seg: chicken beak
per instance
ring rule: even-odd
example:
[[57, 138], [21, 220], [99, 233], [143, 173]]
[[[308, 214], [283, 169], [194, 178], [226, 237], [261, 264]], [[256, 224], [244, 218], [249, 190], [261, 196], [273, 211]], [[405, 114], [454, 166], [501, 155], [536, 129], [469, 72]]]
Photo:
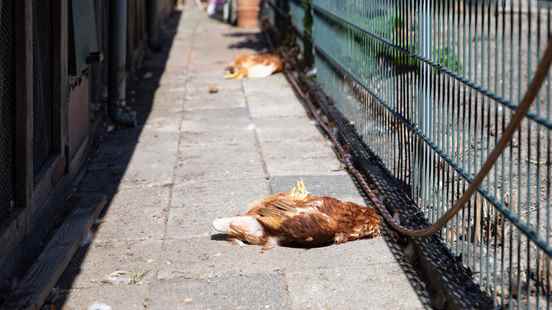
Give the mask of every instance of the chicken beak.
[[224, 78], [227, 79], [235, 79], [238, 74], [238, 73], [233, 66], [230, 65], [226, 67], [225, 70]]
[[227, 72], [226, 74], [225, 72], [224, 78], [227, 79], [233, 79], [237, 77], [237, 73], [231, 73]]

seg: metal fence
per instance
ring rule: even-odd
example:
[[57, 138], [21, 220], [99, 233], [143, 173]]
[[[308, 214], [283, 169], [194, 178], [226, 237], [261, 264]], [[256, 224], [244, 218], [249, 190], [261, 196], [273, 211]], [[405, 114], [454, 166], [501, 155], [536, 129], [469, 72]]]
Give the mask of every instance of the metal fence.
[[266, 20], [269, 24], [274, 25], [279, 28], [285, 28], [285, 31], [291, 31], [298, 40], [294, 40], [300, 50], [299, 56], [302, 64], [308, 69], [314, 64], [314, 59], [312, 41], [312, 9], [310, 0], [264, 0], [263, 13]]
[[[393, 175], [404, 184], [413, 200], [429, 222], [433, 222], [445, 212], [467, 187], [504, 130], [526, 89], [552, 32], [552, 11], [549, 1], [521, 0], [454, 1], [362, 0], [335, 1], [329, 0], [313, 0], [311, 13], [313, 17], [312, 37], [316, 52], [317, 82], [356, 129], [357, 133]], [[448, 246], [473, 272], [482, 289], [494, 297], [498, 307], [549, 308], [551, 303], [551, 223], [552, 85], [549, 75], [536, 101], [515, 137], [468, 205], [441, 232], [441, 236]], [[305, 16], [292, 11], [291, 20]], [[294, 9], [297, 1], [288, 1]], [[505, 216], [510, 210], [514, 216]]]

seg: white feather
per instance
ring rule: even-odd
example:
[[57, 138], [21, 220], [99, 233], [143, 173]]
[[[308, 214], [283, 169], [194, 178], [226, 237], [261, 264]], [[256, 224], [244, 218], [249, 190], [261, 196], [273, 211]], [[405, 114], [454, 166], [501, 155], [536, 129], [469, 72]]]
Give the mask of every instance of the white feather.
[[231, 224], [238, 226], [244, 230], [249, 234], [258, 237], [264, 236], [264, 230], [262, 226], [254, 217], [250, 216], [238, 216], [236, 217], [231, 217], [216, 219], [213, 221], [212, 225], [215, 230], [222, 233], [229, 233], [229, 228]]
[[248, 78], [264, 78], [270, 76], [276, 69], [275, 65], [266, 65], [258, 64], [253, 66], [248, 69]]

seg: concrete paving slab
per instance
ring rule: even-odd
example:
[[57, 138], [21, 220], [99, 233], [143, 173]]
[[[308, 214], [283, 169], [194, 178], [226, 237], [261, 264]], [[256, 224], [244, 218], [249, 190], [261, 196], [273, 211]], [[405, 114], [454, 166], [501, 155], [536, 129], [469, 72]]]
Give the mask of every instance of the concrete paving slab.
[[284, 97], [280, 98], [277, 98], [266, 96], [253, 97], [255, 98], [248, 97], [247, 102], [251, 112], [251, 116], [255, 119], [287, 118], [292, 117], [303, 118], [307, 119], [305, 112], [302, 106], [296, 104], [295, 101], [291, 101], [291, 105], [289, 100], [296, 100]]
[[200, 145], [196, 146], [181, 146], [180, 155], [175, 173], [177, 183], [192, 180], [236, 180], [252, 178], [264, 178], [265, 174], [261, 157], [255, 145], [239, 145], [214, 145], [204, 146]]
[[195, 27], [197, 26], [192, 23], [190, 23], [187, 28], [177, 32], [176, 33], [171, 31], [170, 34], [174, 35], [172, 42], [167, 46], [171, 49], [169, 51], [171, 52], [170, 56], [179, 57], [183, 57], [188, 55], [193, 49], [193, 42], [195, 38], [197, 33]]
[[222, 145], [227, 144], [232, 145], [245, 144], [250, 145], [255, 143], [255, 132], [246, 128], [244, 129], [237, 129], [214, 131], [182, 131], [181, 145]]
[[[235, 80], [230, 80], [224, 79], [224, 72], [226, 65], [221, 63], [219, 66], [220, 73], [212, 74], [198, 73], [194, 74], [190, 73], [191, 75], [187, 82], [187, 86], [189, 94], [195, 97], [213, 97], [218, 98], [223, 97], [238, 96], [243, 97], [243, 91], [242, 82]], [[218, 93], [209, 93], [210, 86], [216, 86]]]
[[[74, 289], [62, 295], [65, 300], [65, 304], [57, 309], [66, 310], [78, 310], [89, 309], [94, 305], [105, 305], [110, 306], [113, 310], [117, 309], [134, 310], [142, 310], [147, 309], [149, 302], [147, 286], [118, 287], [114, 286], [109, 286], [105, 287], [97, 287], [82, 289]], [[103, 309], [95, 307], [91, 309]]]
[[154, 107], [165, 106], [172, 106], [181, 107], [183, 99], [185, 99], [186, 89], [187, 88], [178, 86], [178, 87], [171, 86], [172, 87], [163, 86], [158, 88], [154, 91], [152, 99], [155, 103]]
[[[206, 65], [209, 67], [209, 63], [216, 63], [222, 61], [227, 62], [227, 60], [234, 53], [225, 47], [233, 43], [232, 39], [224, 37], [222, 33], [215, 34], [216, 32], [212, 33], [219, 37], [216, 43], [210, 42], [206, 42], [200, 39], [194, 41], [192, 46], [193, 50], [191, 54], [194, 59], [194, 63], [190, 64], [196, 66], [194, 67], [200, 68], [199, 63]], [[209, 70], [213, 72], [215, 70]]]
[[118, 191], [113, 197], [109, 205], [108, 210], [124, 210], [130, 207], [134, 207], [138, 206], [142, 208], [156, 208], [161, 209], [169, 207], [169, 201], [171, 189], [167, 186], [162, 186], [160, 187], [153, 187], [141, 189], [123, 189]]
[[184, 115], [181, 130], [181, 145], [185, 145], [216, 144], [220, 145], [225, 144], [240, 144], [255, 145], [255, 128], [249, 117], [248, 111], [244, 108], [235, 108], [233, 109], [218, 109], [212, 110], [190, 111], [185, 112]]
[[[99, 240], [131, 240], [154, 239], [160, 239], [164, 236], [163, 231], [168, 211], [167, 209], [136, 207], [134, 209], [130, 208], [110, 210], [110, 216], [104, 220], [100, 222], [96, 238]], [[132, 213], [132, 217], [127, 215]], [[121, 229], [123, 227], [126, 229]]]
[[189, 74], [188, 85], [190, 89], [201, 90], [207, 90], [209, 85], [215, 85], [219, 91], [223, 92], [232, 91], [242, 91], [243, 87], [241, 81], [237, 80], [233, 80], [225, 79], [224, 76], [225, 67], [227, 66], [230, 61], [222, 63], [215, 71], [206, 71], [200, 68], [199, 69], [189, 68]]
[[283, 90], [268, 88], [263, 91], [248, 92], [246, 91], [245, 93], [248, 100], [252, 105], [269, 106], [276, 106], [278, 107], [286, 105], [292, 105], [297, 107], [303, 111], [305, 111], [299, 101], [295, 94], [287, 88], [288, 89]]
[[286, 141], [277, 143], [262, 143], [261, 145], [265, 163], [268, 171], [271, 176], [293, 175], [342, 175], [346, 173], [340, 169], [340, 163], [335, 156], [335, 153], [331, 150], [329, 146], [323, 143], [306, 143], [300, 142]]
[[261, 144], [266, 143], [287, 141], [292, 142], [310, 142], [325, 143], [326, 140], [315, 126], [313, 122], [309, 121], [306, 121], [304, 117], [297, 118], [293, 117], [283, 117], [285, 118], [271, 119], [264, 119], [256, 121], [255, 124]]
[[[235, 53], [222, 52], [216, 51], [206, 52], [192, 53], [193, 61], [192, 68], [205, 68], [212, 69], [212, 71], [219, 71], [222, 75], [226, 66], [234, 57]], [[223, 46], [218, 49], [222, 50]], [[195, 48], [201, 48], [200, 46]]]
[[[205, 71], [205, 70], [209, 72], [215, 72], [223, 76], [224, 74], [224, 69], [228, 63], [224, 60], [220, 60], [220, 61], [209, 63], [200, 63], [193, 61], [189, 66], [187, 69], [191, 72], [200, 73]], [[238, 81], [234, 81], [238, 83], [240, 82]], [[208, 83], [212, 83], [214, 82], [210, 82]], [[228, 58], [231, 59], [231, 57]], [[194, 73], [189, 73], [192, 74]]]
[[159, 152], [163, 150], [169, 153], [176, 153], [178, 141], [179, 133], [177, 132], [158, 130], [160, 128], [156, 125], [151, 125], [149, 129], [139, 128], [117, 130], [104, 136], [103, 145], [97, 152], [96, 161], [105, 161], [111, 163], [119, 158], [130, 157], [129, 152], [134, 153], [135, 151], [142, 152]]
[[394, 257], [382, 239], [368, 239], [337, 245], [307, 250], [283, 247], [277, 247], [265, 253], [260, 253], [260, 247], [256, 246], [239, 247], [226, 241], [211, 240], [209, 236], [189, 239], [167, 240], [164, 246], [162, 255], [163, 259], [160, 263], [158, 279], [165, 280], [180, 278], [198, 278], [205, 279], [220, 276], [229, 273], [236, 273], [247, 274], [280, 271], [288, 272], [292, 271], [315, 272], [319, 269], [346, 266], [362, 266], [370, 270], [381, 269], [373, 267], [382, 264], [395, 264]]
[[[173, 138], [178, 136], [179, 127], [181, 123], [178, 117], [174, 117], [182, 113], [182, 111], [178, 111], [176, 112], [168, 110], [156, 110], [156, 111], [148, 115], [146, 122], [143, 126], [143, 131], [154, 131], [160, 133], [174, 133]], [[161, 142], [167, 142], [176, 141], [168, 136], [165, 140], [163, 136]], [[141, 137], [145, 136], [142, 132]]]
[[[229, 112], [232, 113], [235, 109], [219, 109], [215, 110], [200, 111], [200, 113], [205, 113], [204, 117], [197, 119], [183, 119], [180, 130], [194, 132], [201, 132], [235, 130], [250, 130], [254, 129], [253, 124], [246, 114], [241, 114], [233, 113], [235, 117], [231, 119], [227, 117], [231, 115], [225, 115]], [[188, 111], [184, 115], [191, 115]], [[219, 117], [212, 117], [216, 114]]]
[[278, 93], [283, 92], [287, 94], [292, 94], [293, 92], [289, 86], [288, 82], [283, 74], [275, 74], [275, 75], [262, 79], [249, 79], [244, 81], [244, 87], [246, 95], [252, 95], [261, 92], [266, 94], [268, 92], [273, 92]]
[[[145, 285], [154, 279], [157, 271], [160, 256], [159, 255], [162, 243], [158, 240], [131, 240], [117, 241], [112, 240], [108, 241], [95, 241], [87, 248], [82, 248], [70, 264], [60, 281], [61, 287], [80, 288], [86, 288], [102, 286], [135, 286], [127, 284], [128, 276], [134, 277], [137, 285]], [[122, 282], [110, 280], [109, 276], [118, 271], [123, 271], [127, 273], [127, 276], [118, 277]]]
[[[185, 86], [188, 78], [188, 74], [187, 72], [183, 70], [184, 71], [172, 71], [166, 72], [162, 74], [158, 81], [159, 86], [174, 87], [180, 87]], [[145, 74], [149, 73], [147, 70]]]
[[318, 158], [314, 158], [297, 160], [284, 158], [276, 158], [266, 161], [267, 170], [271, 176], [281, 176], [302, 174], [303, 175], [343, 175], [347, 173], [340, 169], [340, 162], [334, 157], [322, 157]]
[[[155, 106], [150, 109], [152, 110], [145, 111], [144, 115], [137, 117], [138, 122], [138, 126], [142, 128], [143, 131], [155, 131], [174, 132], [178, 133], [181, 122], [180, 118], [181, 118], [185, 111], [182, 108], [182, 104], [178, 105], [170, 106]], [[150, 125], [149, 120], [154, 124]], [[139, 108], [138, 111], [142, 112]]]
[[284, 140], [277, 142], [261, 143], [261, 147], [264, 155], [268, 161], [274, 158], [291, 158], [300, 160], [307, 159], [313, 159], [327, 157], [335, 157], [335, 154], [330, 145], [324, 141], [316, 139], [313, 141], [296, 141]]
[[208, 120], [216, 121], [220, 123], [223, 121], [230, 123], [237, 121], [235, 120], [244, 121], [249, 125], [250, 123], [248, 110], [245, 108], [232, 108], [230, 109], [217, 109], [207, 110], [191, 111], [187, 111], [183, 113], [183, 120], [186, 121], [210, 121]]
[[239, 90], [227, 91], [223, 93], [211, 94], [211, 95], [207, 93], [207, 87], [204, 89], [190, 91], [185, 100], [183, 106], [185, 110], [227, 109], [236, 108], [242, 108], [246, 107], [245, 100]]
[[236, 181], [251, 178], [257, 178], [264, 177], [264, 173], [262, 170], [262, 165], [256, 155], [245, 155], [248, 157], [237, 160], [227, 161], [222, 163], [210, 164], [194, 161], [179, 164], [180, 166], [176, 168], [175, 181], [178, 183], [193, 180], [199, 180], [203, 181], [208, 180], [234, 180]]
[[347, 197], [358, 196], [359, 194], [355, 187], [355, 185], [349, 175], [331, 175], [333, 176], [325, 175], [297, 175], [295, 176], [275, 176], [270, 178], [270, 186], [273, 192], [278, 192], [287, 191], [299, 180], [303, 180], [307, 189], [312, 194], [338, 197]]
[[180, 145], [179, 150], [179, 161], [196, 161], [201, 163], [217, 165], [217, 162], [225, 161], [229, 163], [241, 163], [246, 164], [251, 163], [251, 159], [255, 159], [255, 155], [260, 162], [259, 146], [255, 145], [251, 145], [236, 143], [237, 144], [215, 145]]
[[123, 180], [123, 187], [134, 186], [142, 184], [157, 185], [164, 185], [172, 182], [175, 164], [177, 159], [178, 134], [166, 133], [163, 134], [153, 135], [151, 139], [142, 139], [142, 135], [138, 145], [135, 149], [124, 173]]
[[122, 190], [117, 193], [102, 215], [98, 229], [95, 235], [95, 239], [100, 241], [111, 240], [130, 240], [161, 239], [164, 234], [164, 227], [168, 213], [170, 193], [170, 188], [157, 186], [146, 188], [134, 188]]
[[221, 29], [222, 31], [218, 30], [214, 30], [212, 33], [218, 37], [217, 42], [209, 42], [206, 40], [195, 40], [193, 45], [196, 58], [200, 58], [202, 60], [224, 60], [228, 55], [232, 55], [235, 51], [228, 47], [235, 43], [237, 39], [230, 37], [226, 36], [228, 29]]
[[[395, 264], [381, 264], [368, 269], [361, 266], [349, 267], [322, 268], [312, 272], [286, 272], [286, 277], [293, 308], [298, 310], [311, 309], [368, 309], [378, 310], [383, 309], [426, 309], [421, 304], [400, 267]], [[398, 297], [397, 292], [402, 292]]]
[[167, 238], [178, 239], [191, 238], [197, 236], [208, 236], [212, 233], [211, 224], [214, 219], [219, 217], [232, 216], [243, 213], [249, 209], [249, 204], [254, 201], [269, 194], [268, 180], [262, 179], [245, 179], [238, 182], [232, 181], [189, 182], [185, 184], [175, 186], [173, 190], [172, 208], [170, 209], [167, 225]]
[[206, 280], [187, 279], [176, 282], [162, 282], [158, 285], [152, 287], [150, 295], [158, 297], [152, 299], [148, 309], [157, 310], [173, 309], [177, 310], [192, 309], [218, 309], [222, 310], [231, 309], [251, 310], [264, 309], [276, 309], [280, 310], [290, 309], [290, 302], [287, 292], [287, 286], [284, 276], [279, 273], [260, 273], [262, 274], [239, 275], [232, 275]]
[[269, 181], [265, 178], [253, 178], [249, 179], [243, 179], [238, 182], [233, 180], [217, 180], [201, 181], [195, 180], [175, 185], [173, 189], [173, 194], [171, 204], [171, 208], [187, 208], [199, 206], [212, 207], [220, 212], [227, 212], [233, 210], [238, 210], [243, 211], [247, 210], [247, 204], [264, 196], [270, 194]]
[[[162, 120], [151, 119], [153, 120], [148, 120], [148, 124], [141, 129], [137, 140], [136, 149], [140, 152], [158, 152], [162, 150], [171, 153], [176, 153], [177, 149], [179, 133], [179, 127], [174, 131], [162, 126]], [[171, 119], [171, 123], [165, 125], [172, 129], [173, 123], [180, 123]], [[180, 115], [174, 115], [177, 117]]]
[[[195, 207], [193, 208], [176, 208], [170, 209], [167, 225], [166, 239], [185, 239], [201, 237], [208, 237], [212, 231], [211, 226], [212, 220], [224, 212], [200, 207]], [[235, 209], [227, 214], [236, 214], [240, 211]]]
[[179, 72], [185, 71], [190, 61], [189, 58], [191, 57], [169, 57], [166, 63], [167, 68], [171, 69], [166, 71]]

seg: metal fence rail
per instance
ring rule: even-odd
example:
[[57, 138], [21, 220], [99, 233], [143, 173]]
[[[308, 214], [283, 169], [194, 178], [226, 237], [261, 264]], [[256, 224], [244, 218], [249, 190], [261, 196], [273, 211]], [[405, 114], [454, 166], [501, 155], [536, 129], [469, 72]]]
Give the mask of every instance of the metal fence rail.
[[291, 23], [296, 30], [300, 35], [304, 35], [305, 33], [304, 21], [305, 15], [305, 4], [303, 1], [299, 0], [292, 0], [290, 1], [289, 2], [289, 8]]
[[[343, 114], [353, 123], [357, 133], [397, 179], [401, 181], [429, 222], [434, 221], [445, 212], [467, 187], [504, 130], [526, 89], [552, 31], [552, 10], [548, 1], [524, 0], [464, 1], [350, 0], [346, 1], [312, 0], [312, 37], [316, 52], [317, 81]], [[549, 76], [536, 101], [517, 134], [467, 207], [442, 230], [441, 237], [473, 272], [483, 290], [495, 297], [497, 306], [550, 308], [552, 286], [550, 254], [534, 241], [550, 246], [551, 228], [552, 104], [550, 95], [552, 90]], [[305, 15], [293, 11], [296, 1], [289, 1], [291, 21]], [[503, 216], [500, 209], [508, 209], [515, 214], [513, 222]]]

